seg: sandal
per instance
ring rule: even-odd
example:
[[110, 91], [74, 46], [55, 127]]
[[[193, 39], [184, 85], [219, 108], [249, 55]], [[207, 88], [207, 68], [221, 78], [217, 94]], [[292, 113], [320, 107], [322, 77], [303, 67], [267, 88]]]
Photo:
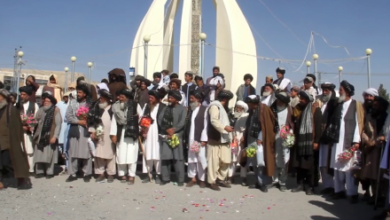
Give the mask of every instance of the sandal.
[[121, 177], [120, 182], [122, 183], [126, 183], [127, 181], [127, 180], [126, 176], [122, 176], [124, 177]]
[[128, 184], [129, 185], [134, 185], [135, 179], [135, 177], [129, 177]]

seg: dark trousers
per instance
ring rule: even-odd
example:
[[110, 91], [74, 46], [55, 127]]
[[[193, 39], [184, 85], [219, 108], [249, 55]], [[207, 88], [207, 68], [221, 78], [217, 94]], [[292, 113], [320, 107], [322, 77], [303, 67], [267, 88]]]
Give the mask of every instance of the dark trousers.
[[308, 185], [310, 187], [315, 187], [314, 181], [315, 179], [314, 173], [312, 169], [304, 169], [296, 167], [297, 179], [297, 183], [300, 184]]
[[170, 180], [171, 169], [172, 163], [179, 183], [184, 183], [185, 179], [184, 161], [182, 160], [161, 160], [161, 172], [162, 180], [166, 182]]
[[10, 154], [8, 150], [5, 150], [0, 152], [0, 181], [2, 181], [3, 174], [4, 175], [11, 175], [13, 174], [13, 170], [11, 158]]

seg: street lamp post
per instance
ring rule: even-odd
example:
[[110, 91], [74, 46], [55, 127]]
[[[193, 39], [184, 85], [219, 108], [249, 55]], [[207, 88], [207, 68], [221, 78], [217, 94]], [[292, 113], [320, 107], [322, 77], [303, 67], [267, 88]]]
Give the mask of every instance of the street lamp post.
[[339, 75], [339, 83], [341, 83], [342, 79], [342, 75], [343, 67], [341, 66], [338, 67]]
[[312, 55], [314, 62], [314, 72], [315, 76], [317, 79], [318, 85], [320, 85], [321, 81], [321, 77], [318, 73], [317, 66], [317, 61], [319, 57], [319, 55], [317, 54], [313, 54], [313, 57]]
[[372, 53], [372, 49], [368, 48], [367, 50], [366, 48], [367, 62], [367, 66], [368, 82], [368, 88], [371, 88], [371, 77], [370, 62], [370, 57]]
[[18, 66], [16, 84], [15, 90], [16, 88], [16, 93], [18, 94], [17, 98], [17, 102], [19, 100], [19, 96], [20, 92], [19, 91], [20, 83], [21, 71], [23, 63], [22, 58], [24, 56], [24, 52], [23, 51], [19, 51], [17, 54], [18, 58], [17, 64]]
[[310, 72], [311, 61], [310, 63], [310, 61], [306, 61], [307, 70], [307, 74], [311, 73]]
[[148, 43], [150, 42], [151, 38], [151, 36], [150, 35], [146, 35], [143, 37], [144, 43], [144, 77], [147, 78], [147, 73], [148, 57]]
[[205, 50], [205, 41], [207, 37], [208, 36], [204, 33], [200, 33], [199, 36], [199, 37], [201, 41], [201, 60], [199, 69], [200, 75], [201, 76], [203, 77], [204, 72], [204, 68], [205, 64], [204, 66]]
[[73, 56], [71, 57], [72, 65], [72, 70], [71, 77], [71, 81], [72, 83], [75, 79], [74, 80], [75, 74], [75, 63], [77, 59], [75, 56]]
[[65, 94], [67, 92], [68, 84], [68, 74], [69, 68], [67, 67], [64, 68], [65, 74], [64, 88]]
[[93, 64], [92, 62], [89, 62], [87, 63], [89, 71], [88, 74], [88, 78], [90, 84], [92, 82], [91, 75], [91, 71]]

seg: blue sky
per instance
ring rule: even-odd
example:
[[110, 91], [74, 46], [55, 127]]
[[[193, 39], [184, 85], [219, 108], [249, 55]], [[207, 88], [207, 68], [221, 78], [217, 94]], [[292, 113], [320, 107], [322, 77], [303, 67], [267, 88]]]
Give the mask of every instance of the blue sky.
[[[37, 1], [25, 0], [2, 1], [0, 8], [0, 68], [12, 68], [14, 48], [22, 45], [27, 63], [26, 68], [61, 71], [66, 66], [70, 66], [70, 56], [77, 56], [76, 71], [87, 73], [87, 61], [94, 61], [96, 65], [93, 71], [93, 80], [101, 80], [110, 69], [117, 67], [127, 70], [129, 66], [130, 51], [136, 31], [152, 0], [69, 0], [63, 1], [41, 0]], [[303, 60], [309, 42], [310, 32], [314, 31], [324, 36], [331, 45], [348, 47], [350, 56], [342, 49], [333, 48], [328, 45], [318, 36], [314, 36], [315, 50], [323, 60], [327, 60], [365, 56], [365, 48], [372, 48], [373, 52], [371, 61], [372, 79], [372, 87], [378, 87], [380, 83], [384, 83], [386, 87], [390, 86], [388, 76], [378, 74], [390, 73], [388, 68], [390, 45], [388, 41], [390, 37], [389, 15], [390, 1], [384, 0], [371, 1], [363, 0], [318, 0], [314, 1], [294, 0], [262, 0], [291, 31], [273, 17], [264, 5], [258, 0], [237, 0], [251, 26], [257, 45], [257, 55], [266, 57]], [[203, 0], [203, 30], [208, 36], [208, 42], [215, 45], [215, 11], [211, 0]], [[345, 73], [367, 73], [365, 62], [359, 61], [353, 61], [340, 64], [319, 64], [318, 71], [337, 73], [337, 67], [342, 64]], [[257, 77], [262, 84], [266, 75], [273, 74], [279, 62], [258, 60], [258, 67]], [[367, 76], [347, 75], [343, 78], [349, 80], [357, 89], [358, 96], [367, 86]], [[286, 77], [298, 82], [305, 74], [300, 72], [292, 72], [301, 64], [297, 61], [293, 65], [281, 63], [288, 68]], [[215, 48], [206, 47], [206, 72], [215, 65]], [[323, 81], [339, 82], [336, 74], [322, 76]], [[178, 48], [176, 48], [174, 72], [178, 69], [177, 59], [178, 55]], [[175, 26], [179, 28], [181, 12], [178, 12]], [[175, 43], [179, 43], [179, 31], [175, 32]], [[305, 65], [301, 70], [306, 73]]]

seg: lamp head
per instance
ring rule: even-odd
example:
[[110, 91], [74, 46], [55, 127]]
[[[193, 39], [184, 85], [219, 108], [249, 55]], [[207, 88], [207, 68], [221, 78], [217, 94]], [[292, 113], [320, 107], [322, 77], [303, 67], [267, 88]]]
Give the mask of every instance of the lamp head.
[[69, 70], [68, 66], [67, 68], [66, 66], [64, 69], [65, 72], [68, 72]]
[[343, 71], [343, 67], [341, 66], [339, 66], [338, 69], [340, 72]]
[[200, 40], [205, 41], [207, 37], [208, 36], [204, 33], [200, 33], [199, 36]]
[[311, 62], [310, 61], [306, 61], [306, 66], [309, 67], [311, 66]]
[[89, 62], [87, 63], [88, 67], [92, 67], [93, 65], [93, 63], [91, 62]]
[[74, 56], [72, 56], [71, 59], [72, 62], [74, 62], [78, 59]]
[[313, 60], [318, 60], [319, 56], [318, 54], [313, 54]]
[[19, 51], [17, 54], [19, 58], [20, 56], [20, 58], [24, 56], [24, 52], [23, 51]]
[[151, 36], [149, 35], [145, 35], [143, 38], [144, 42], [147, 43], [151, 40]]
[[372, 49], [368, 48], [366, 50], [366, 55], [368, 55], [368, 56], [372, 54]]

